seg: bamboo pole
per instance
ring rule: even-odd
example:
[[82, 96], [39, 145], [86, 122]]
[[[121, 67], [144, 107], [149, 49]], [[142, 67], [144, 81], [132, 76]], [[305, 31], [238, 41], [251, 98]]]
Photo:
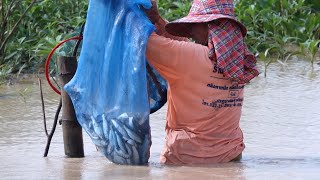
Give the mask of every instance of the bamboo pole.
[[77, 68], [77, 62], [76, 57], [68, 57], [62, 56], [58, 58], [58, 70], [60, 78], [61, 89], [62, 107], [62, 124], [63, 136], [65, 155], [68, 157], [73, 157], [75, 158], [80, 157], [84, 157], [83, 142], [82, 129], [78, 122], [76, 118], [75, 111], [71, 100], [68, 94], [64, 91], [63, 87], [71, 80], [74, 75]]

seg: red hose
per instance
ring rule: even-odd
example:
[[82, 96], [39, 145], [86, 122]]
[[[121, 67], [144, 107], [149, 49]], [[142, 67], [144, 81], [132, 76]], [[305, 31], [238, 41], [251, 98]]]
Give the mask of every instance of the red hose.
[[59, 90], [51, 83], [49, 75], [49, 68], [51, 59], [53, 55], [56, 50], [57, 49], [62, 45], [67, 42], [73, 40], [82, 40], [82, 36], [77, 36], [70, 38], [63, 41], [56, 45], [51, 51], [49, 55], [46, 60], [45, 67], [45, 73], [46, 79], [48, 82], [50, 86], [57, 94], [61, 95], [61, 91]]

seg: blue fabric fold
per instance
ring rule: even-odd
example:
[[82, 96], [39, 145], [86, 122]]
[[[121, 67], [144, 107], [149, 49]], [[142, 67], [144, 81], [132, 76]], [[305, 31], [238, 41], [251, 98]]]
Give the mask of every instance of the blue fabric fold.
[[159, 108], [164, 104], [163, 95], [154, 92], [162, 89], [162, 93], [166, 93], [166, 83], [152, 67], [152, 70], [158, 79], [158, 81], [152, 81], [151, 75], [147, 73], [145, 52], [148, 39], [150, 35], [155, 29], [142, 10], [141, 6], [147, 9], [151, 7], [151, 0], [90, 0], [89, 5], [83, 39], [83, 43], [76, 73], [72, 80], [64, 87], [71, 98], [74, 106], [78, 122], [89, 135], [93, 142], [102, 153], [111, 161], [118, 164], [129, 164], [138, 165], [148, 163], [151, 139], [149, 120], [150, 108], [152, 112]]

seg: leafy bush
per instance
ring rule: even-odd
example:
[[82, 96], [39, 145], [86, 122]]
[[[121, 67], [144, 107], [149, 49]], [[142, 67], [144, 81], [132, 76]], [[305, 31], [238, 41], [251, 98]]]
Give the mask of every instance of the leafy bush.
[[0, 3], [0, 40], [1, 44], [0, 53], [0, 68], [3, 75], [6, 69], [5, 73], [16, 73], [24, 69], [32, 72], [36, 71], [39, 66], [43, 64], [45, 58], [50, 50], [61, 40], [66, 36], [75, 31], [85, 20], [87, 5], [87, 1], [83, 0], [80, 1], [64, 0], [55, 1], [47, 0], [38, 1], [34, 0], [27, 0], [23, 1], [15, 0], [2, 0]]
[[[248, 29], [248, 33], [247, 42], [254, 52], [258, 54], [262, 54], [262, 59], [274, 57], [281, 60], [287, 59], [287, 57], [293, 54], [302, 54], [306, 50], [315, 52], [315, 49], [318, 45], [317, 41], [320, 37], [320, 25], [319, 2], [308, 0], [262, 0], [258, 1], [248, 0], [242, 0], [236, 2], [236, 13], [241, 22], [245, 24]], [[292, 48], [286, 48], [287, 45], [292, 45], [304, 47], [304, 51], [292, 50]]]
[[159, 0], [158, 2], [158, 6], [160, 14], [166, 19], [169, 21], [173, 21], [174, 20], [182, 17], [188, 14], [189, 10], [191, 6], [191, 1], [189, 0], [182, 0], [178, 1], [172, 0]]
[[[43, 66], [43, 63], [50, 50], [60, 41], [75, 34], [85, 19], [88, 2], [87, 0], [74, 1], [70, 0], [61, 0], [57, 1], [47, 0], [27, 0], [23, 1], [15, 0], [2, 0], [0, 4], [0, 76], [2, 77], [9, 73], [17, 73], [23, 70], [31, 72], [35, 72], [39, 66]], [[312, 63], [315, 59], [315, 55], [318, 50], [320, 35], [320, 1], [308, 0], [235, 0], [235, 10], [239, 20], [245, 24], [248, 29], [248, 36], [245, 38], [252, 51], [259, 55], [260, 59], [267, 65], [271, 62], [270, 58], [274, 58], [286, 61], [291, 55], [302, 53], [311, 54], [309, 58]], [[191, 5], [191, 0], [182, 0], [178, 1], [170, 0], [159, 0], [158, 3], [159, 10], [162, 16], [171, 21], [187, 15]], [[285, 48], [289, 43], [301, 48], [303, 50], [289, 48]]]

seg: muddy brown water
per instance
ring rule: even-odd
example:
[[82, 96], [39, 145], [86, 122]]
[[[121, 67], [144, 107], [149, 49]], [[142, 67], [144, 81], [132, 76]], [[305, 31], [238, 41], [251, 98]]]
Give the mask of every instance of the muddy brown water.
[[[246, 148], [243, 154], [243, 160], [239, 163], [229, 163], [190, 167], [184, 166], [165, 166], [159, 163], [159, 158], [164, 142], [164, 131], [166, 106], [151, 116], [152, 140], [150, 163], [146, 166], [128, 166], [116, 165], [110, 162], [99, 152], [95, 148], [88, 136], [84, 133], [84, 139], [85, 157], [78, 159], [65, 158], [64, 153], [61, 126], [58, 126], [52, 141], [48, 157], [42, 157], [45, 148], [46, 138], [43, 130], [41, 104], [39, 93], [38, 82], [36, 78], [27, 78], [12, 86], [0, 85], [0, 179], [132, 179], [198, 179], [320, 179], [320, 67], [316, 64], [312, 74], [309, 63], [293, 60], [286, 66], [272, 64], [268, 70], [268, 77], [264, 79], [263, 74], [246, 87], [245, 96], [241, 126], [244, 133]], [[44, 94], [49, 130], [58, 104], [59, 98], [44, 82]]]

